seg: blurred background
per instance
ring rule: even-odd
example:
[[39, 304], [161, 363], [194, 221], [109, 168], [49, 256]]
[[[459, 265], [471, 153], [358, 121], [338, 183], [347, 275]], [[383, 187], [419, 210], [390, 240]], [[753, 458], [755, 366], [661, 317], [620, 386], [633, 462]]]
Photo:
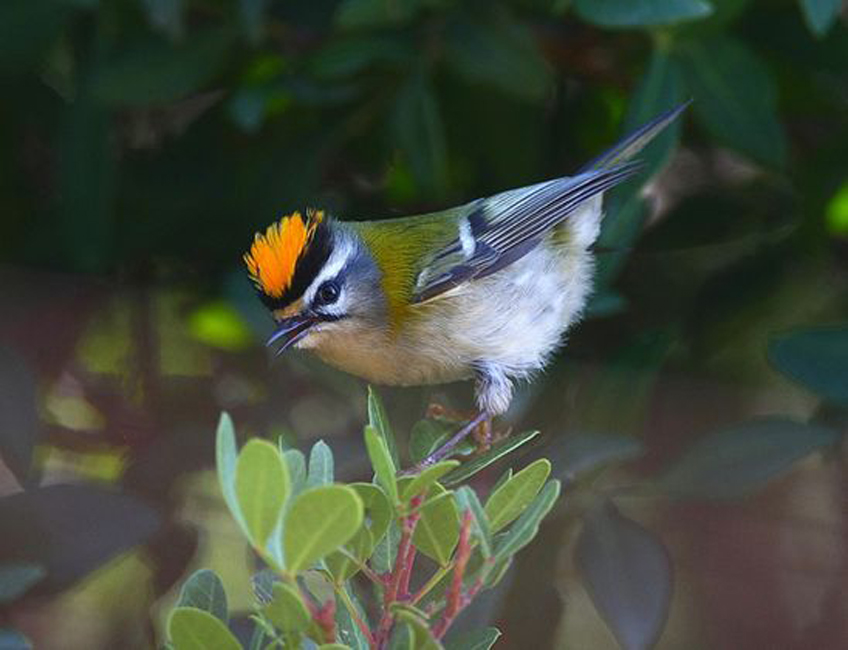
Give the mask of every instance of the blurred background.
[[[272, 362], [262, 344], [272, 323], [253, 294], [239, 260], [255, 232], [287, 212], [311, 206], [351, 219], [416, 214], [573, 172], [629, 130], [683, 100], [694, 100], [680, 122], [648, 150], [649, 174], [609, 197], [594, 302], [552, 368], [522, 391], [507, 424], [544, 433], [522, 457], [547, 456], [569, 484], [555, 516], [496, 592], [466, 614], [466, 624], [490, 622], [505, 631], [498, 648], [643, 648], [648, 638], [660, 648], [843, 648], [848, 637], [848, 479], [845, 454], [835, 444], [823, 453], [783, 455], [767, 486], [728, 451], [725, 468], [687, 499], [645, 498], [624, 488], [648, 484], [685, 453], [718, 431], [766, 414], [845, 433], [848, 348], [848, 16], [839, 0], [3, 0], [0, 11], [0, 647], [83, 648], [155, 648], [180, 581], [199, 566], [222, 574], [234, 609], [249, 613], [252, 558], [223, 505], [214, 477], [214, 428], [221, 409], [232, 413], [240, 434], [278, 438], [303, 449], [322, 437], [335, 449], [340, 480], [369, 479], [362, 440], [366, 385], [296, 353]], [[660, 605], [630, 621], [633, 610], [605, 599], [581, 544], [580, 493], [598, 489], [599, 480], [647, 542], [621, 549], [621, 589], [642, 585]], [[462, 410], [472, 404], [469, 386], [380, 390], [401, 439], [434, 399]], [[577, 481], [575, 463], [599, 455], [614, 464]], [[641, 644], [626, 633], [651, 619]], [[648, 561], [657, 548], [671, 560], [667, 568]], [[741, 466], [748, 484], [730, 492]]]

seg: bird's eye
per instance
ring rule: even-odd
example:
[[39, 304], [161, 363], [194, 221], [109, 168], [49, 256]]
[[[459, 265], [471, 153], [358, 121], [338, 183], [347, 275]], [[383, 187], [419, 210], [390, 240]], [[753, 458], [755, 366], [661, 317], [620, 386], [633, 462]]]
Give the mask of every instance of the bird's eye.
[[338, 298], [340, 294], [340, 288], [337, 282], [333, 281], [324, 282], [318, 289], [316, 296], [317, 301], [321, 304], [326, 305], [334, 303]]

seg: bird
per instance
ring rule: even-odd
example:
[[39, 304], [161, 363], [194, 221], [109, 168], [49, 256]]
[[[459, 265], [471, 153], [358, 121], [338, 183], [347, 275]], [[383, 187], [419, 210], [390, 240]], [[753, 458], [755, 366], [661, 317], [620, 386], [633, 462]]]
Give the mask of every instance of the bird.
[[476, 415], [424, 463], [432, 463], [448, 455], [474, 428], [508, 411], [517, 381], [533, 379], [550, 361], [568, 331], [581, 317], [592, 291], [595, 243], [600, 233], [605, 192], [636, 175], [642, 166], [632, 158], [688, 106], [682, 103], [642, 126], [571, 176], [562, 177], [472, 201], [451, 209], [408, 217], [344, 221], [312, 208], [287, 214], [257, 234], [243, 258], [251, 282], [277, 325], [267, 345], [278, 346], [277, 355], [290, 348], [308, 350], [329, 364], [375, 384], [414, 386], [474, 379]]

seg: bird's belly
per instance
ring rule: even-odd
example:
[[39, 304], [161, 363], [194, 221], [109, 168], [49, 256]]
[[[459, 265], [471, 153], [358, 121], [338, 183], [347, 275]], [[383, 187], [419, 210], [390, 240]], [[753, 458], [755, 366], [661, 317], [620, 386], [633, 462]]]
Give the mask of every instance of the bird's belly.
[[449, 294], [412, 308], [408, 318], [395, 333], [377, 331], [335, 332], [308, 346], [325, 362], [374, 383], [394, 385], [419, 385], [443, 383], [469, 378], [482, 366], [494, 366], [507, 376], [525, 377], [544, 366], [549, 356], [560, 345], [563, 333], [579, 316], [590, 293], [592, 270], [591, 255], [583, 249], [557, 247], [550, 239], [513, 264], [488, 277], [468, 283]]

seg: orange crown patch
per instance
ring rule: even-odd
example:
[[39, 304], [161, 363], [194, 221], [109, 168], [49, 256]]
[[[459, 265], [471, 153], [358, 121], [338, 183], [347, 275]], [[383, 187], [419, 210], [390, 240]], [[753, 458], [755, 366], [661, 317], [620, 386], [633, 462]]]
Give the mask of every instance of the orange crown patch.
[[298, 211], [283, 217], [280, 221], [269, 226], [264, 234], [257, 233], [250, 250], [243, 258], [252, 279], [259, 290], [272, 298], [281, 298], [291, 286], [298, 262], [309, 248], [316, 230], [324, 218], [324, 211], [307, 210], [306, 219]]

